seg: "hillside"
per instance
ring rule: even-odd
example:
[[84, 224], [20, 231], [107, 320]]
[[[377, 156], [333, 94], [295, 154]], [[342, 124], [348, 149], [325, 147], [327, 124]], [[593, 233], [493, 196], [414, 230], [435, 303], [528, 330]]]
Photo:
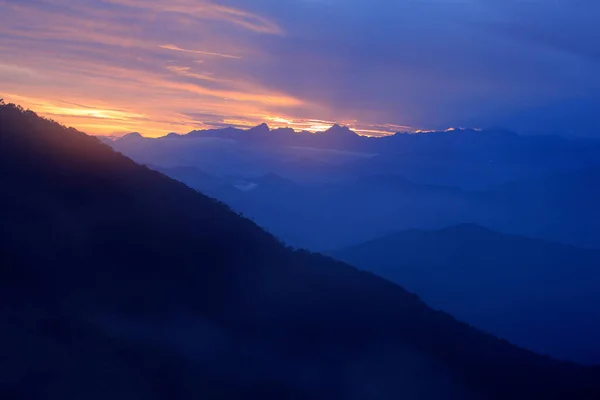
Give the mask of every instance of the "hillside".
[[337, 258], [389, 279], [416, 293], [431, 306], [448, 312], [458, 318], [527, 348], [565, 359], [589, 363], [600, 363], [600, 344], [597, 339], [600, 335], [600, 297], [597, 288], [600, 283], [600, 251], [583, 249], [524, 237], [504, 235], [475, 225], [463, 225], [434, 231], [415, 230], [402, 232], [332, 253]]
[[385, 280], [323, 256], [287, 249], [275, 238], [213, 200], [157, 172], [138, 165], [93, 138], [10, 105], [0, 106], [0, 266], [0, 337], [5, 344], [0, 362], [0, 399], [176, 399], [205, 398], [320, 399], [398, 398], [415, 399], [579, 399], [598, 398], [597, 371], [538, 356], [474, 329], [426, 306], [415, 296]]

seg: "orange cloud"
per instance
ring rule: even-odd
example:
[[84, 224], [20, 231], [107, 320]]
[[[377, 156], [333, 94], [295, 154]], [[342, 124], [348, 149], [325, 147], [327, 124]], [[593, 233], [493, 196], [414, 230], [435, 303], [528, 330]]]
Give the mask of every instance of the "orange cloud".
[[167, 1], [153, 0], [105, 0], [109, 2], [125, 6], [150, 10], [157, 12], [167, 12], [183, 14], [201, 20], [211, 20], [228, 22], [258, 33], [273, 34], [283, 34], [282, 29], [275, 23], [255, 14], [239, 9], [221, 6], [208, 1], [198, 0], [171, 0]]
[[164, 45], [159, 45], [158, 47], [163, 49], [182, 52], [187, 53], [197, 54], [209, 56], [213, 56], [227, 58], [236, 59], [240, 59], [243, 57], [232, 55], [219, 53], [196, 50], [184, 49], [174, 45], [168, 44]]
[[[0, 1], [0, 6], [4, 7], [0, 16], [0, 53], [4, 56], [0, 66], [0, 96], [64, 123], [94, 134], [137, 131], [149, 136], [161, 136], [170, 131], [183, 132], [219, 125], [252, 126], [267, 121], [271, 126], [313, 131], [327, 129], [334, 122], [315, 119], [297, 118], [295, 113], [330, 118], [325, 107], [262, 85], [249, 73], [244, 74], [244, 65], [264, 58], [259, 49], [248, 45], [247, 34], [232, 36], [228, 30], [214, 29], [216, 23], [233, 24], [246, 31], [270, 34], [283, 34], [276, 24], [249, 12], [217, 5], [204, 1], [180, 0], [110, 0], [111, 9], [65, 0], [42, 0], [24, 3]], [[116, 16], [112, 10], [115, 6], [120, 9]], [[175, 37], [178, 44], [172, 44]]]
[[174, 73], [179, 75], [207, 81], [220, 82], [225, 81], [218, 78], [216, 78], [210, 73], [198, 73], [192, 72], [190, 67], [182, 67], [174, 65], [166, 66], [166, 69]]

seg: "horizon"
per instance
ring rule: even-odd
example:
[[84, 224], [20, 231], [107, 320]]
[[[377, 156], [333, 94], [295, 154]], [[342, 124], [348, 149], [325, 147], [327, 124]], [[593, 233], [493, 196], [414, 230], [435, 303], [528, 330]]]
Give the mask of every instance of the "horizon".
[[[343, 129], [346, 128], [358, 136], [376, 138], [381, 138], [398, 134], [422, 134], [448, 132], [463, 131], [470, 131], [485, 132], [493, 129], [485, 129], [470, 127], [460, 127], [456, 128], [452, 127], [439, 130], [423, 130], [390, 132], [385, 134], [376, 134], [372, 131], [367, 130], [353, 129], [352, 127], [338, 123], [334, 123], [330, 126], [325, 126], [321, 128], [323, 130], [310, 130], [306, 129], [300, 130], [295, 129], [289, 126], [272, 126], [264, 122], [251, 126], [235, 126], [231, 125], [204, 129], [196, 129], [186, 132], [167, 132], [161, 136], [148, 136], [141, 132], [136, 131], [130, 132], [115, 132], [107, 134], [97, 134], [89, 133], [94, 136], [118, 139], [129, 135], [133, 135], [137, 134], [144, 138], [157, 139], [166, 137], [172, 134], [180, 136], [186, 136], [193, 132], [216, 131], [231, 129], [243, 131], [250, 131], [265, 124], [269, 131], [284, 130], [291, 129], [294, 133], [299, 134], [306, 132], [314, 134], [325, 133], [336, 126]], [[506, 130], [503, 127], [498, 129]]]
[[492, 4], [483, 0], [464, 2], [378, 2], [374, 8], [369, 1], [306, 0], [290, 2], [230, 0], [223, 2], [180, 0], [106, 0], [71, 4], [65, 0], [0, 0], [0, 33], [4, 36], [0, 48], [6, 58], [0, 65], [0, 81], [5, 99], [95, 135], [111, 135], [117, 132], [142, 132], [152, 138], [167, 132], [184, 132], [228, 126], [249, 128], [264, 121], [274, 128], [291, 127], [296, 130], [321, 131], [337, 122], [363, 134], [377, 136], [398, 132], [439, 131], [451, 126], [504, 126], [516, 132], [598, 137], [600, 92], [597, 45], [590, 34], [599, 31], [591, 16], [600, 11], [599, 4], [587, 1], [574, 7], [569, 1]]

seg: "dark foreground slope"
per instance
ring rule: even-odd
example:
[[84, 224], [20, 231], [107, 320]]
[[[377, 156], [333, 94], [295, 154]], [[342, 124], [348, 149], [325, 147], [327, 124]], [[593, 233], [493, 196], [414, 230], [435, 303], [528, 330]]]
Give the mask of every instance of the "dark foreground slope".
[[460, 319], [524, 347], [563, 359], [589, 363], [600, 363], [600, 251], [586, 249], [517, 236], [504, 235], [475, 225], [462, 225], [434, 231], [409, 230], [338, 251], [332, 254], [337, 258], [391, 280], [418, 294], [428, 305], [448, 312]]
[[354, 399], [500, 399], [599, 398], [594, 376], [597, 371], [540, 357], [457, 322], [448, 315], [433, 311], [411, 294], [389, 282], [322, 256], [289, 250], [264, 231], [214, 201], [158, 173], [137, 165], [93, 138], [9, 106], [0, 106], [0, 341], [0, 399], [189, 399], [193, 398]]

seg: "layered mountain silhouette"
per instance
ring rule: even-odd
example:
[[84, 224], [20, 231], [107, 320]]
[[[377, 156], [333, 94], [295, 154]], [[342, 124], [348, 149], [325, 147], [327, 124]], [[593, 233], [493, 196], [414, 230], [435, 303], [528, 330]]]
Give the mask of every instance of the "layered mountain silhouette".
[[0, 275], [0, 337], [4, 346], [0, 363], [0, 397], [4, 399], [189, 399], [193, 398], [330, 399], [378, 398], [383, 399], [589, 399], [598, 397], [598, 370], [541, 357], [479, 331], [425, 305], [418, 298], [390, 282], [326, 257], [284, 247], [277, 239], [223, 205], [178, 182], [118, 154], [98, 140], [8, 104], [0, 108]]
[[[229, 176], [217, 177], [192, 167], [157, 168], [162, 172], [229, 205], [235, 210], [243, 213], [290, 245], [322, 251], [340, 248], [384, 235], [399, 229], [422, 228], [434, 229], [467, 221], [475, 221], [492, 211], [495, 205], [485, 196], [450, 187], [418, 184], [396, 175], [376, 175], [335, 183], [310, 185], [299, 183], [272, 173], [254, 178], [243, 178]], [[239, 191], [239, 187], [251, 189]]]
[[[595, 182], [600, 180], [600, 169], [596, 168], [565, 172], [550, 173], [538, 178], [513, 182], [485, 191], [471, 191], [449, 186], [420, 184], [395, 174], [378, 174], [334, 181], [330, 183], [307, 184], [272, 173], [257, 177], [221, 176], [211, 175], [195, 167], [152, 167], [226, 203], [236, 210], [244, 213], [291, 245], [329, 251], [365, 241], [401, 230], [414, 229], [435, 229], [467, 222], [479, 224], [504, 233], [538, 238], [590, 248], [598, 248], [600, 244], [600, 193]], [[303, 160], [295, 163], [301, 168], [318, 170], [329, 167], [325, 162]], [[249, 182], [257, 190], [243, 193], [233, 189], [237, 181]], [[289, 170], [283, 165], [276, 169], [284, 173]], [[265, 180], [265, 175], [278, 178]]]
[[460, 319], [528, 348], [557, 357], [589, 363], [600, 363], [600, 295], [597, 288], [600, 283], [600, 251], [583, 249], [534, 239], [500, 234], [475, 225], [462, 225], [434, 231], [415, 230], [402, 232], [332, 253], [335, 257], [391, 280], [416, 293], [431, 306], [449, 312]]
[[[218, 129], [199, 130], [193, 131], [183, 135], [179, 135], [179, 138], [204, 138], [211, 137], [233, 139], [251, 143], [254, 142], [262, 144], [289, 145], [303, 145], [316, 143], [320, 147], [344, 148], [354, 145], [363, 139], [368, 139], [357, 134], [346, 127], [335, 124], [325, 131], [313, 133], [306, 131], [297, 132], [290, 128], [280, 128], [271, 130], [265, 122], [257, 126], [247, 129], [243, 129], [230, 127]], [[160, 139], [169, 139], [168, 135]]]
[[[230, 128], [195, 131], [175, 137], [168, 135], [162, 138], [132, 141], [128, 139], [109, 141], [112, 147], [141, 163], [165, 166], [195, 166], [211, 174], [248, 175], [254, 176], [275, 173], [297, 181], [322, 183], [378, 174], [397, 174], [419, 183], [461, 187], [470, 190], [485, 190], [509, 182], [537, 178], [541, 175], [599, 167], [600, 141], [554, 136], [524, 136], [502, 129], [475, 130], [467, 129], [416, 134], [401, 133], [379, 138], [361, 136], [347, 128], [335, 125], [325, 132], [295, 132], [291, 129], [271, 129], [265, 124], [246, 130]], [[308, 159], [328, 163], [320, 168], [304, 168], [295, 161]]]
[[[600, 248], [600, 217], [599, 210], [600, 194], [595, 183], [600, 177], [599, 169], [594, 167], [581, 170], [549, 173], [541, 177], [513, 182], [483, 191], [464, 190], [454, 187], [419, 183], [391, 173], [341, 178], [328, 183], [307, 183], [290, 178], [284, 178], [291, 169], [315, 171], [334, 168], [325, 162], [310, 160], [298, 160], [289, 168], [283, 163], [276, 169], [281, 173], [279, 181], [273, 180], [259, 190], [244, 194], [234, 190], [232, 181], [241, 180], [260, 184], [261, 176], [250, 177], [211, 175], [196, 167], [153, 167], [228, 204], [279, 236], [290, 244], [318, 250], [328, 250], [341, 248], [405, 229], [434, 229], [466, 222], [479, 224], [500, 232], [517, 235], [542, 238], [551, 241], [591, 248]], [[345, 166], [338, 165], [339, 176], [343, 175]], [[190, 171], [185, 174], [177, 173], [177, 169]]]

